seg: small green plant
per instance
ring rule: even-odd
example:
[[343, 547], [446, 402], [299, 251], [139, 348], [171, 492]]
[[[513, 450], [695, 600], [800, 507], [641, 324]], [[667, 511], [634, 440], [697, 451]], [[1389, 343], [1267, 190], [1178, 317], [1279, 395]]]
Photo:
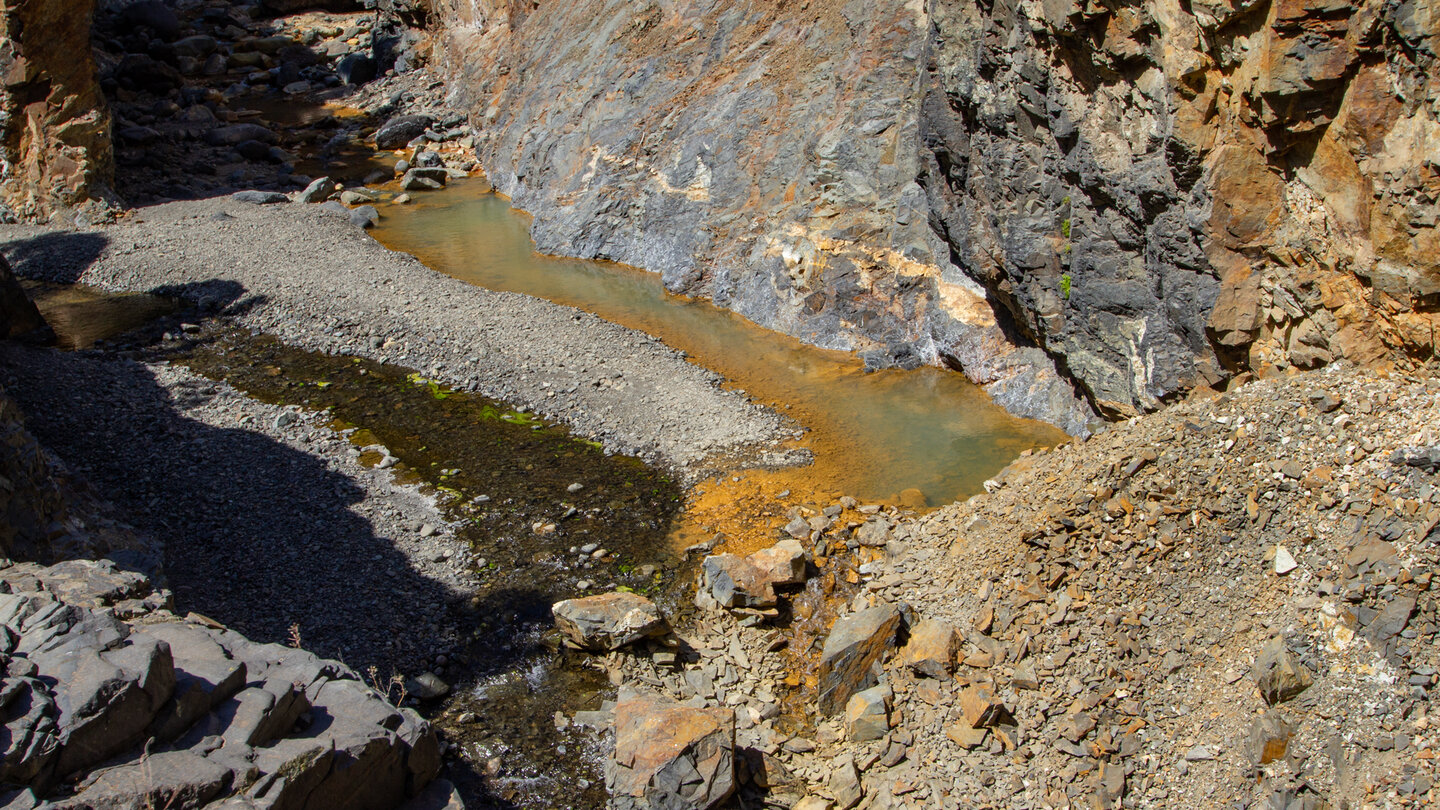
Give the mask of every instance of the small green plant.
[[1070, 296], [1072, 279], [1070, 274], [1066, 273], [1061, 276], [1060, 281], [1060, 290], [1064, 299], [1068, 300]]
[[1071, 220], [1068, 217], [1061, 222], [1061, 231], [1064, 238], [1068, 240], [1071, 236]]

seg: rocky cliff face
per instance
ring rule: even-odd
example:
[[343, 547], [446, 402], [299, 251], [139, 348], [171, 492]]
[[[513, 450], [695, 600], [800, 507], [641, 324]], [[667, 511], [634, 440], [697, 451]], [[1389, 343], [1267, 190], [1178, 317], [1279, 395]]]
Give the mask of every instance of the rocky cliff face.
[[478, 150], [496, 185], [537, 216], [534, 231], [541, 250], [624, 261], [660, 272], [671, 291], [708, 297], [764, 325], [821, 345], [858, 350], [875, 364], [945, 363], [964, 370], [1012, 408], [1082, 430], [1085, 416], [1055, 368], [1095, 410], [1115, 417], [1147, 410], [1197, 384], [1218, 384], [1237, 371], [1316, 366], [1335, 359], [1408, 366], [1433, 356], [1440, 281], [1435, 259], [1437, 95], [1433, 73], [1440, 11], [1433, 0], [1352, 4], [1315, 0], [1101, 3], [944, 0], [866, 3], [817, 0], [798, 8], [763, 2], [609, 0], [601, 4], [434, 0], [444, 56], [484, 133]]
[[434, 10], [445, 27], [442, 53], [475, 115], [481, 160], [495, 185], [536, 216], [534, 236], [543, 251], [618, 260], [658, 272], [673, 292], [706, 297], [761, 324], [822, 346], [859, 351], [875, 366], [943, 363], [960, 366], [1017, 410], [1047, 415], [1074, 431], [1082, 429], [1088, 414], [1042, 352], [1015, 348], [997, 323], [982, 286], [950, 260], [950, 247], [930, 223], [929, 201], [918, 180], [927, 166], [920, 146], [929, 17], [919, 2], [813, 2], [804, 7], [758, 2], [608, 0], [597, 4], [438, 1]]
[[94, 0], [0, 0], [0, 205], [0, 218], [44, 219], [56, 211], [105, 196], [112, 167], [109, 118], [105, 102], [97, 84], [90, 40]]
[[1023, 332], [1057, 357], [1103, 412], [1131, 414], [1198, 383], [1213, 384], [1239, 369], [1308, 368], [1342, 357], [1364, 364], [1407, 364], [1433, 356], [1440, 273], [1435, 257], [1437, 94], [1433, 76], [1440, 6], [1420, 0], [1353, 4], [1319, 0], [1227, 3], [1095, 3], [1050, 0], [1034, 3], [933, 3], [933, 56], [922, 123], [931, 166], [924, 185], [965, 270], [981, 281]]

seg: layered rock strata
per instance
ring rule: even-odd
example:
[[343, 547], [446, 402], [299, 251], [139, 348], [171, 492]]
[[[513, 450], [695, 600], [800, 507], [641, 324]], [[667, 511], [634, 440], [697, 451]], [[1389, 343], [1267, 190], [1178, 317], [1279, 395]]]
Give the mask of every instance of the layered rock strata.
[[1013, 410], [1083, 432], [1088, 410], [1118, 417], [1149, 410], [1197, 385], [1219, 386], [1238, 372], [1312, 367], [1343, 358], [1367, 365], [1409, 367], [1433, 356], [1440, 273], [1435, 262], [1436, 10], [1429, 0], [1348, 4], [1310, 0], [1182, 5], [1164, 2], [816, 2], [783, 11], [762, 3], [608, 1], [603, 7], [436, 0], [444, 60], [473, 111], [479, 156], [499, 189], [536, 215], [533, 233], [543, 251], [625, 261], [660, 273], [671, 291], [704, 296], [755, 321], [819, 345], [860, 351], [875, 365], [947, 364], [963, 370]]

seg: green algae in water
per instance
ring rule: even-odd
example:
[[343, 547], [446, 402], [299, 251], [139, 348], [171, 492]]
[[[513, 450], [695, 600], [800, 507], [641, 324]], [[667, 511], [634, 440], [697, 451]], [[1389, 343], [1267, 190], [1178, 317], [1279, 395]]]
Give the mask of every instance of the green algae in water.
[[[504, 758], [508, 778], [524, 785], [525, 801], [510, 806], [604, 806], [605, 797], [594, 733], [554, 728], [553, 713], [595, 709], [610, 689], [605, 676], [563, 650], [549, 651], [542, 644], [553, 602], [579, 595], [575, 582], [583, 578], [607, 588], [610, 583], [666, 601], [678, 591], [677, 560], [665, 538], [682, 505], [681, 491], [671, 478], [631, 457], [607, 455], [599, 444], [575, 438], [563, 428], [479, 395], [452, 390], [407, 369], [358, 358], [328, 356], [288, 347], [273, 338], [229, 330], [162, 355], [211, 378], [223, 380], [263, 401], [329, 411], [331, 429], [351, 432], [348, 440], [359, 448], [382, 445], [400, 461], [391, 471], [398, 482], [417, 481], [443, 496], [448, 515], [458, 523], [457, 536], [473, 549], [468, 571], [477, 583], [468, 601], [453, 610], [469, 644], [445, 676], [458, 688], [438, 710], [437, 723], [473, 764], [495, 755]], [[608, 558], [581, 569], [570, 548], [594, 543], [612, 552]], [[455, 763], [451, 778], [505, 792], [506, 780], [485, 780]], [[359, 461], [378, 465], [384, 455], [371, 449]], [[453, 719], [468, 711], [483, 720], [461, 725]], [[685, 605], [666, 605], [669, 615], [689, 611]], [[639, 573], [647, 562], [660, 568], [653, 576]], [[574, 787], [585, 778], [588, 790]]]

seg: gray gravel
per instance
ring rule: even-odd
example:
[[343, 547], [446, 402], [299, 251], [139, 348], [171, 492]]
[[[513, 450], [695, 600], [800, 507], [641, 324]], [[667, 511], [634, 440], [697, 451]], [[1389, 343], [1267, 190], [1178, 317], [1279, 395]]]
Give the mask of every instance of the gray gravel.
[[688, 479], [743, 457], [765, 464], [782, 460], [771, 447], [796, 429], [775, 413], [721, 387], [719, 375], [691, 364], [657, 339], [578, 310], [525, 296], [482, 289], [434, 272], [409, 256], [388, 250], [340, 216], [303, 203], [257, 206], [223, 198], [172, 203], [138, 210], [123, 222], [79, 231], [20, 226], [0, 226], [0, 246], [22, 276], [87, 283], [104, 289], [169, 293], [238, 313], [242, 323], [307, 349], [364, 356], [408, 366], [458, 388], [480, 392], [559, 420], [610, 449], [664, 464]]
[[[165, 575], [181, 612], [196, 611], [262, 642], [289, 642], [291, 624], [298, 624], [305, 647], [358, 668], [417, 672], [437, 654], [453, 653], [456, 640], [446, 604], [467, 592], [463, 571], [434, 562], [438, 548], [451, 547], [456, 564], [466, 556], [433, 503], [414, 488], [395, 485], [390, 472], [361, 466], [354, 446], [326, 426], [327, 414], [266, 404], [178, 365], [141, 363], [90, 352], [60, 353], [0, 343], [0, 385], [25, 410], [27, 428], [74, 471], [103, 491], [139, 531], [164, 545]], [[433, 537], [420, 536], [425, 523], [440, 528]]]

